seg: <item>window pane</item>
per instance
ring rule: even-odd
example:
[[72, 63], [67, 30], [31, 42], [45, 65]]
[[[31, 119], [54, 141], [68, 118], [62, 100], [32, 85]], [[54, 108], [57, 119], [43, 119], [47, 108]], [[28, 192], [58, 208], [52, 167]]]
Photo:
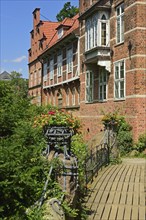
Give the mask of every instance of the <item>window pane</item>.
[[123, 60], [120, 64], [120, 78], [124, 78], [124, 62]]
[[121, 81], [120, 84], [120, 97], [123, 98], [124, 96], [124, 81]]
[[104, 85], [103, 89], [104, 87], [104, 99], [106, 99], [106, 85]]
[[115, 79], [119, 79], [119, 68], [117, 64], [115, 67]]
[[121, 13], [125, 12], [124, 11], [124, 4], [122, 4], [121, 7]]
[[120, 8], [117, 8], [117, 16], [120, 15]]
[[121, 19], [121, 41], [124, 41], [124, 16], [122, 16]]
[[106, 23], [101, 23], [101, 45], [106, 45]]
[[118, 82], [115, 82], [115, 98], [119, 98], [118, 86]]
[[120, 42], [120, 18], [117, 18], [117, 42]]

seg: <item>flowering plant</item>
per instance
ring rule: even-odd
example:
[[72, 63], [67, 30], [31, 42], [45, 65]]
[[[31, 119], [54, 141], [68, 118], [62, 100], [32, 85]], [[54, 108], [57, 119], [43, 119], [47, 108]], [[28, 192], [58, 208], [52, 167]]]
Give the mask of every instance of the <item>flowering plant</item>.
[[46, 114], [42, 114], [36, 117], [35, 116], [34, 123], [34, 127], [39, 127], [43, 128], [47, 126], [62, 126], [69, 127], [75, 130], [76, 130], [80, 127], [80, 123], [78, 119], [74, 117], [69, 113], [64, 111], [58, 110], [51, 110]]
[[103, 124], [106, 126], [118, 126], [121, 120], [121, 116], [120, 118], [116, 113], [109, 113], [105, 115], [104, 115], [102, 119]]

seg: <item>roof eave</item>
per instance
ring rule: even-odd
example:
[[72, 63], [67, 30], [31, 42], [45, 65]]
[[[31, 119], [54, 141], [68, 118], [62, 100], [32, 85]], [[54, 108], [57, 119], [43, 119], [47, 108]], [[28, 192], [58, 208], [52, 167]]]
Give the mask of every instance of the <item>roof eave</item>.
[[91, 8], [87, 9], [84, 13], [80, 14], [79, 19], [80, 20], [84, 20], [95, 12], [98, 11], [110, 11], [111, 10], [111, 6], [103, 6], [93, 5]]

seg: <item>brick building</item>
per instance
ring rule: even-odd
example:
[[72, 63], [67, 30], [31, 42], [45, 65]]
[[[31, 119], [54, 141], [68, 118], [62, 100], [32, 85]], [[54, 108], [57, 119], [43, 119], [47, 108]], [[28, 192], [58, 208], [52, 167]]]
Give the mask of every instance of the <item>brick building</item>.
[[[34, 63], [39, 60], [43, 63], [42, 92], [42, 103], [48, 103], [72, 110], [78, 115], [83, 123], [83, 133], [88, 140], [99, 132], [103, 127], [101, 119], [105, 113], [116, 111], [125, 116], [127, 121], [132, 125], [134, 137], [136, 140], [140, 134], [145, 132], [146, 128], [146, 4], [145, 0], [79, 0], [79, 17], [77, 22], [77, 16], [72, 19], [66, 19], [56, 27], [53, 38], [47, 48], [44, 48], [36, 58], [36, 61], [30, 62], [29, 67]], [[71, 26], [71, 21], [75, 20]], [[63, 36], [59, 37], [63, 32]], [[52, 66], [54, 63], [54, 69]], [[30, 92], [32, 91], [30, 87]]]

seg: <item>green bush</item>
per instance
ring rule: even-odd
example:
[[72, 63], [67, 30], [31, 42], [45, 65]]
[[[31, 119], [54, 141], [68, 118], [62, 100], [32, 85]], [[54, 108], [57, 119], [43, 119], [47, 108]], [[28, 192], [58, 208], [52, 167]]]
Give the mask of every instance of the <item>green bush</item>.
[[142, 152], [146, 149], [146, 133], [142, 134], [141, 134], [139, 138], [137, 143], [134, 145], [134, 149], [141, 153]]
[[131, 151], [133, 147], [133, 139], [132, 134], [131, 130], [132, 132], [132, 127], [127, 123], [123, 117], [122, 116], [118, 127], [117, 136], [117, 142], [120, 152], [121, 156], [125, 155]]

